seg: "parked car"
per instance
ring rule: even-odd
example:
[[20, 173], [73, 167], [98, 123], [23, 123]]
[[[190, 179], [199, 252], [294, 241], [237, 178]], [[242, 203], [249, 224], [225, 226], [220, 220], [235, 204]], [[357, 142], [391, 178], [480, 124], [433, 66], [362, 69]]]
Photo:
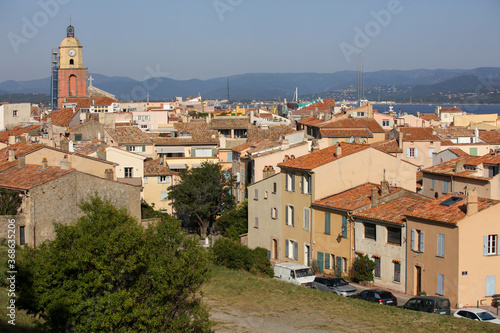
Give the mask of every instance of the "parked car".
[[477, 308], [464, 308], [456, 311], [456, 312], [452, 315], [456, 317], [467, 318], [475, 320], [487, 322], [491, 323], [500, 324], [500, 319], [497, 318], [489, 312], [483, 309]]
[[417, 296], [412, 298], [407, 301], [403, 308], [410, 310], [425, 312], [447, 315], [450, 315], [450, 303], [448, 298], [446, 298], [435, 296]]
[[383, 290], [377, 289], [373, 289], [369, 290], [365, 290], [357, 294], [351, 296], [352, 298], [356, 298], [374, 302], [381, 304], [393, 306], [397, 306], [397, 299], [391, 292]]
[[310, 267], [308, 266], [295, 263], [284, 262], [275, 264], [274, 269], [274, 278], [284, 281], [303, 286], [310, 287], [315, 278], [315, 275]]
[[326, 278], [316, 277], [312, 284], [312, 288], [318, 289], [319, 290], [329, 292], [333, 292], [339, 295], [344, 296], [350, 296], [354, 295], [357, 291], [355, 287], [349, 284], [348, 282], [341, 278]]

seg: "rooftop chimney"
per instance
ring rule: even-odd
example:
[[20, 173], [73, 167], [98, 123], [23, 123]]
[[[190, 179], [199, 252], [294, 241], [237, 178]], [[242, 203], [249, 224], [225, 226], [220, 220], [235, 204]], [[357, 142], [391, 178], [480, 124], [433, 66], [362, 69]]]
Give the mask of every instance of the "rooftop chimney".
[[18, 159], [18, 166], [21, 167], [25, 165], [25, 156], [19, 156]]
[[478, 197], [477, 192], [474, 188], [473, 190], [468, 192], [467, 199], [467, 208], [466, 215], [469, 216], [470, 216], [478, 212]]
[[342, 155], [342, 148], [339, 142], [336, 146], [334, 156], [338, 158], [339, 157]]
[[16, 142], [16, 137], [13, 135], [9, 135], [8, 138], [8, 143], [9, 145], [17, 143]]
[[114, 180], [114, 173], [113, 169], [106, 169], [105, 172], [105, 179]]
[[378, 206], [379, 202], [378, 197], [378, 189], [375, 187], [371, 189], [371, 196], [370, 200], [371, 202], [371, 206], [372, 208]]
[[68, 158], [68, 155], [65, 155], [63, 159], [62, 161], [61, 159], [60, 166], [61, 170], [69, 170], [71, 168], [71, 164]]
[[47, 169], [48, 167], [48, 162], [47, 158], [44, 157], [42, 160], [42, 167], [43, 169]]
[[461, 160], [457, 162], [456, 163], [454, 171], [456, 173], [463, 172], [464, 170], [465, 161]]
[[281, 143], [281, 150], [285, 150], [289, 148], [289, 140], [287, 139], [283, 139]]
[[385, 195], [389, 194], [389, 186], [388, 181], [384, 179], [384, 180], [381, 181], [381, 196], [385, 196]]
[[97, 151], [97, 157], [102, 160], [106, 160], [106, 151], [105, 147], [100, 147]]
[[14, 150], [11, 149], [9, 150], [8, 161], [11, 162], [15, 161], [15, 155]]

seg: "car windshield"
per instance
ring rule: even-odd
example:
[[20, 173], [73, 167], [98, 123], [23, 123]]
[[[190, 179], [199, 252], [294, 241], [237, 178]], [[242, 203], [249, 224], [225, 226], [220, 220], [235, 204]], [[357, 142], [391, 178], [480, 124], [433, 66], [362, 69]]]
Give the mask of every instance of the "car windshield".
[[479, 312], [481, 313], [477, 313], [477, 316], [483, 321], [492, 320], [496, 319], [495, 317], [488, 312]]
[[445, 309], [450, 307], [450, 305], [449, 300], [444, 300], [437, 302], [436, 308], [437, 307], [439, 309]]
[[342, 286], [347, 285], [348, 285], [348, 282], [343, 279], [334, 279], [329, 281], [329, 286], [334, 287]]
[[390, 293], [379, 293], [381, 299], [391, 299], [395, 297]]
[[299, 269], [295, 270], [296, 276], [297, 278], [309, 276], [314, 276], [314, 274], [311, 268], [305, 268], [303, 269]]

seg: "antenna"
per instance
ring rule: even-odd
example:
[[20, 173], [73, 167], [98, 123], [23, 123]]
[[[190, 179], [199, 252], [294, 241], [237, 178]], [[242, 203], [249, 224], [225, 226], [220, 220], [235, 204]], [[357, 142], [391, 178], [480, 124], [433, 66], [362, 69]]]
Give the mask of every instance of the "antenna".
[[227, 77], [227, 95], [228, 105], [229, 103], [229, 77]]

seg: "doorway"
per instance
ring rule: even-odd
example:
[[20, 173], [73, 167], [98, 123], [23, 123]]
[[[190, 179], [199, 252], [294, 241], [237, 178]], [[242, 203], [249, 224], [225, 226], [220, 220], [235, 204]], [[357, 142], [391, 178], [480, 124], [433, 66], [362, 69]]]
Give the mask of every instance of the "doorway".
[[416, 270], [416, 293], [417, 295], [420, 294], [421, 290], [421, 267], [419, 266], [415, 266]]

